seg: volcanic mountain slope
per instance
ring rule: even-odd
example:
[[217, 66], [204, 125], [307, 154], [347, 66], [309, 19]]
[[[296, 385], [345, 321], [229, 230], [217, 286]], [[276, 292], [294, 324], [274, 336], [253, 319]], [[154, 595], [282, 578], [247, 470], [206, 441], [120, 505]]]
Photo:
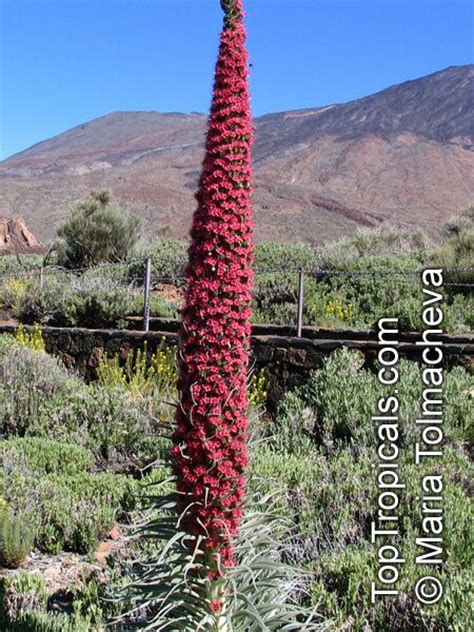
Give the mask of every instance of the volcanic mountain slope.
[[[301, 240], [317, 243], [351, 233], [361, 226], [377, 226], [386, 221], [404, 228], [421, 228], [435, 237], [446, 218], [474, 202], [474, 65], [450, 68], [416, 80], [406, 82], [353, 102], [311, 109], [266, 115], [256, 119], [255, 168], [256, 239]], [[36, 145], [0, 163], [0, 215], [9, 216], [21, 214], [42, 239], [52, 238], [56, 224], [67, 214], [70, 205], [93, 189], [109, 188], [126, 208], [146, 218], [150, 234], [181, 237], [187, 234], [195, 203], [193, 198], [202, 159], [206, 117], [201, 114], [142, 112], [118, 112], [96, 119]]]

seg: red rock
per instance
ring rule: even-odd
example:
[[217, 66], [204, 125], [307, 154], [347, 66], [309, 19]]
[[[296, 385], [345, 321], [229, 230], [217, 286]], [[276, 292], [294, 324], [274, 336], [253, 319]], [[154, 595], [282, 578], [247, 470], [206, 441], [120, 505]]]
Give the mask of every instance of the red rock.
[[46, 250], [45, 246], [39, 241], [36, 238], [27, 226], [23, 218], [11, 219], [0, 218], [0, 255], [25, 254], [44, 254]]

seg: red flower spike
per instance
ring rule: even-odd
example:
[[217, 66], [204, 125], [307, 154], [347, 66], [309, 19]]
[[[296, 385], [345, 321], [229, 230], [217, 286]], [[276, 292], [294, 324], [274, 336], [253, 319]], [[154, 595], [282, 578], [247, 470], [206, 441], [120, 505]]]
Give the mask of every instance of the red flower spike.
[[225, 16], [215, 74], [214, 89], [206, 141], [206, 151], [197, 195], [198, 207], [194, 214], [186, 275], [187, 281], [180, 336], [180, 399], [172, 455], [178, 490], [183, 494], [181, 510], [188, 508], [182, 525], [191, 533], [204, 535], [209, 558], [229, 567], [234, 564], [232, 543], [238, 532], [244, 495], [244, 476], [247, 464], [247, 411], [246, 382], [250, 329], [250, 306], [253, 278], [251, 267], [253, 259], [251, 193], [251, 148], [253, 132], [249, 100], [246, 37], [241, 0], [220, 0]]

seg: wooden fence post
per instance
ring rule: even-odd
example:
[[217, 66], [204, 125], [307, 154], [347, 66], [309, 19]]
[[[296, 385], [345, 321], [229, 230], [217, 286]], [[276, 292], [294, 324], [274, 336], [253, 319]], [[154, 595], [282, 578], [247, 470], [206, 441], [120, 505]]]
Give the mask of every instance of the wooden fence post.
[[299, 271], [298, 290], [298, 295], [297, 318], [297, 337], [301, 337], [302, 335], [303, 314], [304, 298], [304, 271], [302, 267]]
[[143, 329], [146, 333], [149, 331], [150, 311], [150, 305], [151, 283], [151, 256], [146, 256], [145, 266], [144, 289], [144, 297], [143, 320]]

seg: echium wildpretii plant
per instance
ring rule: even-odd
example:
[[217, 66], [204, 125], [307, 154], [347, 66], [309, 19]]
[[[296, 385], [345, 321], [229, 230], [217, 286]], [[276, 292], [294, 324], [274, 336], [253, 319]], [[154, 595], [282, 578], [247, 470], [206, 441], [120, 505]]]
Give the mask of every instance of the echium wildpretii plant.
[[238, 530], [244, 496], [244, 474], [247, 464], [247, 410], [246, 383], [250, 329], [250, 306], [252, 286], [251, 144], [253, 134], [248, 91], [245, 34], [240, 0], [222, 0], [225, 19], [215, 77], [214, 92], [208, 128], [205, 158], [197, 195], [198, 205], [192, 228], [187, 273], [187, 283], [180, 340], [179, 387], [181, 398], [172, 452], [178, 489], [183, 495], [182, 508], [192, 502], [182, 523], [192, 534], [205, 536], [203, 546], [208, 553], [208, 562], [216, 576], [222, 573], [221, 565], [233, 565], [232, 541]]
[[161, 542], [157, 553], [140, 566], [134, 586], [137, 595], [136, 606], [128, 615], [128, 623], [154, 630], [208, 630], [223, 632], [243, 632], [262, 630], [314, 630], [311, 614], [303, 617], [293, 598], [298, 589], [293, 570], [280, 562], [281, 547], [274, 538], [285, 530], [282, 521], [271, 516], [271, 501], [254, 498], [246, 502], [254, 508], [244, 514], [245, 477], [248, 460], [247, 375], [249, 346], [252, 273], [251, 149], [253, 132], [249, 100], [246, 37], [241, 0], [221, 0], [224, 16], [206, 144], [206, 152], [197, 195], [198, 206], [193, 221], [179, 351], [179, 398], [170, 454], [174, 490], [169, 495], [150, 495], [152, 518], [146, 521], [140, 532], [151, 541]]

